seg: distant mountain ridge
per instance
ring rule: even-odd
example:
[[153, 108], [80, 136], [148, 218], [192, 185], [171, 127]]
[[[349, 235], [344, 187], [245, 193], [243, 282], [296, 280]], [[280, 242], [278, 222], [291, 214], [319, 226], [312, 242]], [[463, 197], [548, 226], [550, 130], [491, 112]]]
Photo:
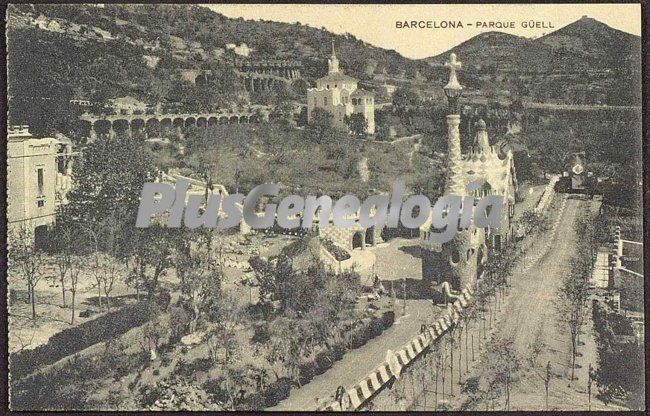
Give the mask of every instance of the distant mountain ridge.
[[463, 70], [460, 75], [461, 83], [470, 87], [500, 92], [507, 91], [540, 102], [550, 101], [581, 104], [641, 105], [641, 38], [610, 27], [592, 18], [585, 17], [540, 38], [532, 39], [500, 32], [490, 32], [482, 33], [436, 56], [424, 60], [437, 69], [448, 60], [450, 53], [455, 53], [463, 64]]
[[627, 70], [640, 69], [641, 43], [640, 37], [612, 28], [601, 22], [586, 16], [574, 22], [540, 38], [532, 39], [500, 32], [488, 32], [482, 33], [456, 46], [445, 52], [424, 60], [432, 64], [443, 64], [448, 58], [449, 54], [453, 52], [465, 63], [473, 67], [496, 66], [499, 71], [526, 73], [569, 73], [588, 69], [595, 70]]

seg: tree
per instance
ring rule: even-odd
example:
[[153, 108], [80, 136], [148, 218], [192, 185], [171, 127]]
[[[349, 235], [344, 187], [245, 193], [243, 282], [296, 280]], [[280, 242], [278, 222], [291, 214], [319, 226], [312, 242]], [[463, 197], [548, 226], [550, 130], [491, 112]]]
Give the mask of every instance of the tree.
[[301, 341], [298, 334], [295, 330], [295, 322], [288, 318], [281, 317], [274, 320], [270, 326], [270, 341], [267, 346], [266, 360], [271, 364], [282, 363], [286, 369], [290, 378], [299, 384], [299, 373], [298, 369], [301, 362]]
[[74, 254], [74, 247], [76, 230], [74, 230], [72, 224], [62, 221], [56, 223], [48, 232], [47, 245], [46, 250], [53, 258], [58, 270], [57, 280], [61, 287], [62, 299], [62, 307], [66, 309], [66, 278], [72, 266], [72, 258]]
[[550, 227], [549, 221], [547, 216], [534, 210], [527, 210], [522, 213], [520, 217], [519, 222], [523, 227], [525, 235], [534, 234], [547, 231]]
[[405, 115], [409, 111], [416, 107], [420, 104], [420, 98], [416, 91], [409, 87], [400, 87], [395, 90], [392, 98], [394, 107], [397, 113], [401, 117]]
[[368, 125], [367, 121], [362, 113], [354, 113], [345, 120], [352, 135], [358, 138], [365, 138]]
[[172, 256], [172, 260], [178, 276], [181, 280], [181, 289], [183, 301], [192, 312], [193, 316], [190, 322], [189, 329], [191, 333], [196, 331], [199, 320], [205, 312], [210, 302], [219, 295], [221, 288], [221, 272], [217, 263], [213, 258], [213, 252], [211, 248], [211, 230], [194, 234], [190, 232], [183, 233], [178, 240], [178, 245]]
[[69, 202], [63, 213], [67, 220], [84, 225], [100, 222], [112, 215], [122, 219], [124, 223], [132, 224], [135, 220], [144, 183], [153, 182], [156, 172], [151, 153], [142, 143], [131, 139], [123, 138], [112, 141], [102, 140], [96, 141], [84, 149], [83, 156], [75, 166], [73, 177], [74, 186], [68, 195]]
[[572, 351], [571, 374], [570, 380], [574, 381], [575, 365], [575, 359], [577, 355], [578, 339], [584, 320], [584, 309], [588, 294], [589, 285], [585, 277], [585, 271], [582, 264], [578, 263], [574, 263], [571, 273], [565, 276], [558, 291], [558, 299], [556, 303], [560, 325], [568, 330], [571, 338]]
[[69, 289], [71, 296], [71, 325], [75, 324], [74, 323], [75, 317], [75, 303], [79, 277], [81, 270], [82, 261], [81, 257], [73, 256], [69, 264]]
[[314, 143], [326, 143], [330, 141], [334, 133], [333, 122], [332, 123], [333, 118], [332, 114], [325, 110], [317, 107], [313, 109], [311, 116], [311, 120], [304, 130], [306, 139]]
[[152, 299], [156, 291], [160, 277], [163, 275], [172, 264], [172, 250], [173, 252], [176, 237], [173, 229], [169, 229], [158, 224], [153, 224], [147, 228], [134, 228], [128, 239], [127, 250], [126, 255], [129, 259], [129, 265], [131, 269], [127, 276], [127, 283], [136, 289], [136, 293], [139, 299], [140, 288], [144, 288], [147, 292], [148, 301]]
[[502, 385], [505, 398], [504, 410], [510, 410], [510, 394], [512, 383], [516, 380], [517, 374], [522, 368], [521, 358], [519, 356], [513, 339], [509, 338], [502, 338], [497, 336], [486, 344], [486, 361], [488, 365], [487, 373], [491, 379], [490, 384], [498, 383]]
[[20, 224], [13, 232], [9, 247], [10, 260], [12, 264], [10, 270], [15, 268], [19, 270], [27, 286], [27, 300], [31, 301], [32, 313], [32, 320], [36, 321], [36, 309], [35, 288], [44, 275], [43, 272], [43, 259], [42, 252], [35, 248], [33, 233], [26, 225]]

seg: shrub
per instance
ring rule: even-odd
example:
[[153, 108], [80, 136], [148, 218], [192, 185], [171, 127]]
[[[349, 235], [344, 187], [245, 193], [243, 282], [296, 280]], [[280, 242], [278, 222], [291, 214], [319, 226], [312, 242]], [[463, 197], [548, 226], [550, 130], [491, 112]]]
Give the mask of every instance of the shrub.
[[384, 329], [388, 329], [391, 325], [392, 326], [395, 321], [395, 312], [393, 311], [387, 311], [382, 314], [382, 318], [384, 323]]
[[316, 374], [321, 374], [323, 373], [332, 366], [334, 361], [335, 361], [334, 354], [333, 350], [326, 349], [316, 354], [315, 361], [317, 365], [316, 370]]
[[150, 318], [150, 308], [146, 301], [132, 305], [128, 305], [122, 308], [108, 313], [95, 319], [64, 330], [51, 337], [48, 343], [31, 350], [25, 350], [11, 355], [10, 362], [12, 377], [19, 378], [34, 371], [39, 368], [53, 363], [67, 356], [96, 344], [116, 337], [123, 334], [133, 328], [145, 324]]
[[384, 322], [383, 318], [380, 318], [376, 317], [378, 318], [373, 318], [369, 324], [368, 328], [368, 332], [369, 338], [373, 338], [381, 334], [383, 331], [385, 327], [385, 320]]
[[314, 361], [309, 361], [300, 365], [298, 368], [300, 376], [299, 375], [300, 384], [303, 385], [309, 383], [313, 378], [316, 374], [317, 370], [317, 363]]
[[289, 396], [291, 388], [294, 384], [292, 380], [286, 377], [283, 377], [278, 379], [273, 383], [269, 385], [267, 389], [265, 390], [266, 394], [266, 407], [272, 407]]
[[351, 258], [351, 255], [344, 249], [336, 245], [329, 239], [324, 239], [322, 243], [325, 248], [328, 252], [332, 254], [337, 261], [343, 261]]
[[252, 394], [248, 395], [236, 410], [249, 411], [256, 411], [262, 410], [265, 406], [265, 401], [266, 399], [263, 394], [257, 393]]

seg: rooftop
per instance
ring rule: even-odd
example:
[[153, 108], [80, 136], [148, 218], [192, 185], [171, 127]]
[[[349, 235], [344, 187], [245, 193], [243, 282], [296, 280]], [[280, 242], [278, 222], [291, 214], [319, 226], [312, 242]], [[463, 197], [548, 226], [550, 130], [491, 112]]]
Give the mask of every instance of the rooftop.
[[352, 82], [356, 82], [358, 81], [354, 78], [341, 73], [333, 73], [325, 76], [321, 78], [319, 78], [319, 81], [327, 81]]

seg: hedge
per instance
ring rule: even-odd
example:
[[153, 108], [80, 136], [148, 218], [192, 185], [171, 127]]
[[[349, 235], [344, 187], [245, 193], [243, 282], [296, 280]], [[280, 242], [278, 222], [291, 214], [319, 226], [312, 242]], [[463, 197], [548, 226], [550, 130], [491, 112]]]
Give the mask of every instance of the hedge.
[[136, 304], [125, 306], [117, 310], [109, 312], [97, 318], [64, 330], [52, 336], [48, 342], [33, 349], [21, 351], [10, 355], [10, 370], [13, 378], [19, 378], [29, 374], [45, 366], [56, 362], [61, 359], [98, 343], [103, 342], [123, 334], [133, 328], [145, 324], [150, 318], [150, 310], [148, 302], [144, 301]]

